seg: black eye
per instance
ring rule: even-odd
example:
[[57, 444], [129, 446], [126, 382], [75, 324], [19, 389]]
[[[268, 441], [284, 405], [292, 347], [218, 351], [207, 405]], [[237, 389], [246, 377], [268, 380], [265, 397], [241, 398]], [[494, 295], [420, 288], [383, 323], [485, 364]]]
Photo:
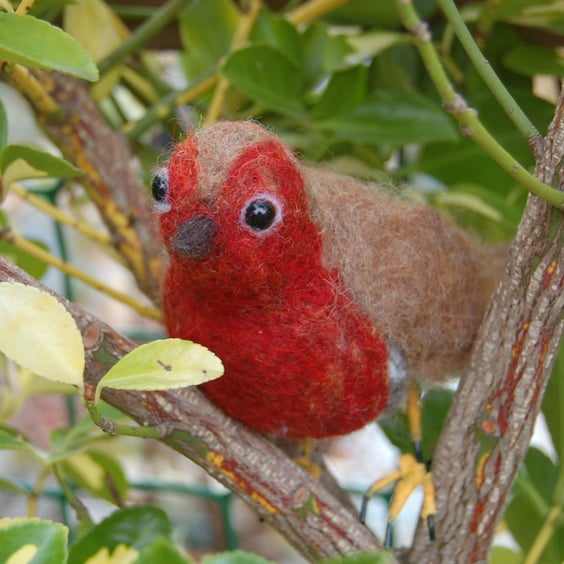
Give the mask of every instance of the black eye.
[[152, 194], [155, 200], [160, 203], [164, 201], [166, 198], [168, 190], [168, 178], [166, 172], [158, 172], [154, 177], [152, 183]]
[[262, 231], [270, 228], [276, 219], [277, 213], [277, 208], [272, 202], [266, 199], [258, 199], [249, 203], [244, 213], [244, 219], [247, 225], [256, 231]]

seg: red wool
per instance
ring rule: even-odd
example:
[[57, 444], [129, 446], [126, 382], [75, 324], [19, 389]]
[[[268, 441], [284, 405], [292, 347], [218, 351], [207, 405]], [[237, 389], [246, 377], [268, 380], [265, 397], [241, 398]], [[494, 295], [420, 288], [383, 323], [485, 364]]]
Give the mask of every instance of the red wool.
[[[281, 144], [265, 134], [265, 140], [242, 148], [228, 167], [204, 164], [195, 138], [188, 139], [177, 147], [168, 164], [168, 191], [166, 202], [171, 208], [160, 215], [162, 235], [170, 256], [170, 266], [164, 288], [164, 311], [168, 333], [172, 336], [189, 339], [207, 346], [221, 358], [225, 366], [225, 376], [201, 386], [205, 394], [230, 415], [263, 432], [288, 437], [325, 437], [349, 433], [375, 419], [387, 406], [389, 395], [386, 345], [369, 320], [356, 306], [339, 273], [324, 267], [322, 253], [322, 233], [310, 217], [309, 204], [302, 175]], [[191, 258], [179, 251], [179, 227], [196, 216], [215, 226], [210, 242], [202, 236], [202, 256]], [[271, 228], [255, 231], [245, 223], [245, 211], [250, 201], [265, 199], [274, 203], [277, 215]]]

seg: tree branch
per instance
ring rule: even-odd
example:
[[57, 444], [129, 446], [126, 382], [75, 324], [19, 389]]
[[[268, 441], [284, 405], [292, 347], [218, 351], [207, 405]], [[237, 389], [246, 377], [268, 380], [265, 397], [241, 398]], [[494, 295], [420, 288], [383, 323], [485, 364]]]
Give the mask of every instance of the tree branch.
[[[308, 559], [315, 560], [361, 551], [376, 551], [381, 547], [371, 532], [359, 522], [357, 517], [305, 471], [291, 461], [267, 439], [227, 416], [194, 387], [170, 392], [139, 393], [111, 390], [103, 393], [104, 399], [141, 424], [165, 427], [173, 431], [164, 442], [199, 465], [250, 505]], [[75, 319], [82, 334], [86, 355], [85, 383], [93, 387], [116, 361], [136, 346], [132, 342], [74, 304], [51, 292], [59, 299]], [[7, 261], [0, 257], [0, 281], [16, 281], [47, 290], [41, 284]]]
[[[80, 181], [97, 207], [112, 236], [112, 244], [123, 258], [134, 275], [140, 289], [158, 305], [160, 301], [160, 283], [163, 267], [163, 254], [157, 227], [147, 189], [143, 184], [140, 171], [135, 168], [133, 158], [125, 138], [111, 129], [92, 99], [85, 83], [74, 78], [56, 73], [31, 69], [27, 71], [57, 105], [57, 113], [45, 113], [41, 105], [28, 94], [23, 92], [31, 103], [39, 122], [54, 143], [68, 160], [85, 172]], [[14, 85], [13, 77], [0, 69], [0, 79]]]
[[[419, 563], [486, 561], [494, 534], [518, 471], [527, 451], [536, 417], [540, 410], [543, 395], [557, 354], [564, 327], [564, 226], [563, 213], [531, 194], [515, 240], [511, 247], [505, 272], [484, 320], [472, 357], [463, 377], [435, 454], [433, 472], [437, 489], [437, 542], [430, 544], [424, 529], [419, 529], [409, 561]], [[536, 166], [536, 175], [540, 180], [561, 190], [563, 184], [560, 172], [564, 155], [564, 90]]]

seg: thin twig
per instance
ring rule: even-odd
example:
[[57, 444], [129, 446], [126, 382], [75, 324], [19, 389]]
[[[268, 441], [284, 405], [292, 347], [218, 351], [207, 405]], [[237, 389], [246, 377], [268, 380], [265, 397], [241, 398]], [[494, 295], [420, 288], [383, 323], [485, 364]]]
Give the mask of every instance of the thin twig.
[[159, 32], [164, 27], [175, 18], [180, 9], [187, 4], [189, 0], [171, 0], [160, 8], [148, 19], [128, 38], [98, 64], [100, 74], [103, 74], [132, 54], [137, 53], [142, 46]]
[[523, 111], [492, 68], [477, 45], [465, 24], [455, 3], [451, 0], [437, 0], [438, 3], [454, 30], [463, 47], [474, 66], [496, 99], [524, 137], [528, 140], [539, 137], [538, 131]]
[[442, 67], [438, 54], [433, 45], [427, 25], [420, 19], [414, 8], [411, 0], [397, 0], [397, 6], [404, 25], [408, 31], [412, 33], [414, 40], [429, 74], [442, 100], [445, 109], [451, 113], [459, 123], [463, 134], [470, 137], [488, 153], [504, 170], [529, 191], [543, 199], [559, 209], [564, 211], [564, 193], [554, 189], [539, 180], [527, 170], [501, 146], [482, 124], [476, 111], [468, 106], [466, 102], [455, 90]]
[[15, 247], [23, 251], [47, 264], [54, 266], [63, 272], [82, 281], [90, 286], [127, 305], [142, 315], [157, 321], [161, 321], [161, 311], [155, 308], [141, 304], [128, 295], [114, 289], [114, 288], [95, 279], [83, 271], [53, 255], [39, 246], [17, 235], [9, 228], [4, 228], [0, 230], [0, 240], [4, 240]]

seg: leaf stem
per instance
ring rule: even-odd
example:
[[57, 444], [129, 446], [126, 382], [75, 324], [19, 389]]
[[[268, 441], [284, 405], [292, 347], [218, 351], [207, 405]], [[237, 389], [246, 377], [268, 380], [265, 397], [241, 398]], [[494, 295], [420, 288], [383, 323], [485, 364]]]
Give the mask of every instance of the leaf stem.
[[150, 108], [140, 120], [126, 124], [123, 129], [129, 139], [134, 140], [138, 139], [144, 132], [157, 122], [165, 118], [177, 107], [181, 105], [188, 104], [208, 91], [215, 86], [220, 78], [216, 75], [206, 77], [194, 86], [180, 93], [176, 92], [171, 92]]
[[94, 228], [90, 225], [75, 218], [63, 212], [49, 203], [44, 199], [26, 190], [23, 185], [17, 182], [13, 182], [10, 186], [9, 190], [23, 200], [51, 217], [58, 222], [68, 226], [83, 234], [90, 239], [102, 245], [110, 247], [111, 243], [111, 236]]
[[117, 435], [124, 436], [128, 436], [147, 439], [163, 439], [171, 433], [166, 426], [136, 426], [121, 424], [109, 419], [103, 417], [98, 410], [94, 400], [85, 398], [84, 404], [94, 423], [103, 431], [109, 435], [113, 436]]
[[289, 22], [295, 25], [307, 23], [319, 18], [329, 12], [347, 3], [350, 0], [311, 0], [303, 4], [288, 13], [286, 17]]
[[33, 487], [33, 490], [30, 495], [28, 499], [27, 512], [27, 517], [35, 517], [37, 514], [37, 508], [38, 500], [42, 492], [47, 478], [49, 474], [50, 468], [49, 464], [42, 466], [38, 477]]
[[[261, 0], [249, 0], [248, 9], [241, 14], [239, 23], [232, 40], [227, 56], [243, 47], [247, 41], [254, 25], [262, 8], [262, 4]], [[204, 125], [212, 123], [218, 119], [222, 111], [231, 83], [227, 78], [220, 77], [216, 87], [207, 113], [204, 120]]]
[[35, 2], [35, 0], [22, 0], [18, 6], [16, 10], [16, 14], [23, 15], [25, 15], [29, 13]]
[[141, 304], [128, 295], [118, 291], [112, 287], [101, 282], [93, 278], [85, 272], [62, 260], [54, 256], [37, 245], [17, 235], [9, 228], [4, 228], [0, 230], [0, 240], [4, 240], [15, 247], [46, 263], [55, 267], [67, 274], [84, 282], [92, 287], [125, 304], [144, 316], [158, 321], [162, 320], [161, 313], [158, 309]]
[[22, 94], [27, 97], [38, 110], [47, 115], [55, 115], [61, 111], [59, 106], [46, 90], [43, 84], [25, 67], [19, 64], [10, 64], [6, 62], [0, 62], [0, 69], [10, 76], [10, 83]]
[[415, 44], [419, 51], [428, 72], [442, 100], [444, 108], [451, 113], [460, 124], [462, 133], [471, 138], [480, 146], [509, 174], [532, 193], [543, 199], [559, 209], [564, 211], [564, 193], [557, 190], [543, 183], [525, 169], [498, 143], [483, 125], [479, 119], [476, 111], [468, 106], [465, 100], [455, 91], [442, 66], [438, 55], [431, 41], [431, 36], [426, 23], [420, 20], [414, 8], [411, 0], [396, 0], [399, 13], [405, 27], [413, 36]]
[[461, 44], [477, 71], [499, 103], [524, 137], [529, 141], [539, 137], [539, 133], [494, 71], [474, 40], [463, 20], [453, 0], [436, 0], [453, 28]]
[[116, 49], [101, 61], [98, 65], [100, 75], [106, 72], [114, 66], [122, 62], [128, 56], [138, 51], [140, 47], [153, 37], [165, 26], [174, 19], [180, 9], [186, 5], [190, 0], [169, 0], [141, 25], [137, 28], [135, 32]]
[[554, 534], [556, 524], [562, 513], [562, 508], [559, 506], [553, 506], [547, 514], [543, 524], [530, 549], [523, 560], [523, 564], [536, 564], [540, 559], [547, 545], [550, 541]]
[[83, 530], [85, 526], [89, 528], [93, 526], [94, 523], [87, 509], [75, 492], [69, 485], [63, 474], [59, 465], [57, 464], [53, 464], [52, 468], [54, 476], [55, 476], [60, 487], [65, 496], [66, 500], [74, 510], [78, 520], [82, 526]]

